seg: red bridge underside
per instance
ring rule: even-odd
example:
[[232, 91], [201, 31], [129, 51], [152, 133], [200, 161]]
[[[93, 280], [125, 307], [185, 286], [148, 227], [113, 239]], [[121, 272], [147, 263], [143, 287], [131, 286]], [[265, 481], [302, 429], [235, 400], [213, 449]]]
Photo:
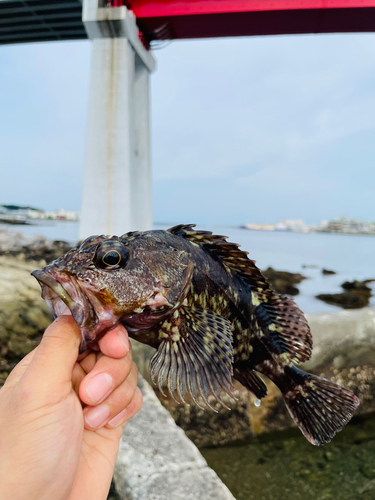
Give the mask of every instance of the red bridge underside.
[[[127, 0], [121, 0], [133, 10], [138, 20], [138, 25], [148, 41], [153, 40], [203, 38], [212, 37], [264, 35], [310, 33], [359, 32], [375, 32], [375, 0]], [[112, 0], [114, 4], [119, 4], [119, 0]]]

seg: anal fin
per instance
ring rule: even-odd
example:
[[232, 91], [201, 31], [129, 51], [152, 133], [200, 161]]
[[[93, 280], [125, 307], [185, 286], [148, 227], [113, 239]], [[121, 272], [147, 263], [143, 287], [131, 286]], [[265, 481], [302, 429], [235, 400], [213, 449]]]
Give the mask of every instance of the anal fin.
[[234, 378], [240, 382], [244, 387], [254, 394], [255, 398], [261, 399], [267, 395], [267, 387], [262, 379], [256, 372], [249, 368], [240, 366], [235, 366], [234, 371]]
[[211, 394], [222, 406], [227, 407], [220, 394], [224, 391], [234, 398], [232, 391], [233, 359], [232, 336], [229, 321], [205, 309], [184, 306], [174, 312], [172, 316], [164, 321], [159, 330], [159, 337], [162, 341], [150, 363], [151, 379], [158, 384], [161, 391], [163, 384], [167, 383], [169, 391], [173, 398], [177, 400], [176, 396], [185, 403], [185, 392], [189, 393], [196, 404], [200, 405], [197, 397], [201, 396], [206, 405], [215, 411], [208, 399]]

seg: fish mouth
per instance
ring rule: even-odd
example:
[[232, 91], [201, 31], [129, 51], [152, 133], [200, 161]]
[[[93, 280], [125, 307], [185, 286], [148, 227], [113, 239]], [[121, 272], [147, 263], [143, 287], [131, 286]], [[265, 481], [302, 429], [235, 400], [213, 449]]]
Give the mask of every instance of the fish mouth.
[[88, 349], [97, 336], [95, 331], [98, 325], [99, 319], [89, 299], [77, 282], [74, 277], [65, 273], [51, 270], [37, 270], [30, 273], [36, 278], [40, 285], [42, 290], [42, 298], [45, 300], [55, 319], [62, 314], [64, 310], [68, 307], [78, 327], [80, 328], [82, 336], [82, 341], [79, 349], [81, 353]]

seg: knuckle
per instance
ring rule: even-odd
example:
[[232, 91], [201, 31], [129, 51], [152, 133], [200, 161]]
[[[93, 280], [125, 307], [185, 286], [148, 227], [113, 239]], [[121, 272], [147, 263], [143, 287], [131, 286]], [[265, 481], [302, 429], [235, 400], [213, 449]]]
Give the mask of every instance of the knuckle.
[[134, 403], [134, 405], [135, 413], [136, 413], [142, 408], [143, 404], [143, 395], [140, 389], [139, 390], [138, 386], [133, 399]]
[[143, 396], [139, 388], [137, 388], [133, 397], [131, 401], [127, 407], [127, 420], [129, 419], [139, 412], [143, 405]]

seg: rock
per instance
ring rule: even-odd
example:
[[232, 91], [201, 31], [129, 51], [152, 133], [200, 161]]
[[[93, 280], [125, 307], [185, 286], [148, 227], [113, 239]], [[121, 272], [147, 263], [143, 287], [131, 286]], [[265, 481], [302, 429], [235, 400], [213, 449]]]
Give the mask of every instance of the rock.
[[38, 344], [45, 329], [52, 322], [52, 317], [46, 304], [41, 298], [40, 286], [30, 274], [34, 270], [39, 268], [52, 261], [70, 249], [70, 245], [62, 241], [52, 241], [38, 235], [26, 236], [19, 232], [0, 229], [0, 385], [4, 382], [8, 374], [19, 361]]
[[[319, 314], [310, 314], [306, 315], [308, 321], [312, 332], [314, 343], [312, 358], [303, 365], [308, 369], [312, 369], [317, 370], [319, 366], [330, 363], [331, 364], [336, 357], [341, 356], [345, 359], [346, 367], [350, 365], [357, 366], [362, 360], [366, 365], [371, 361], [375, 361], [372, 352], [375, 347], [375, 311], [369, 309], [361, 311], [340, 311], [331, 313]], [[368, 357], [364, 357], [363, 349], [369, 353]]]
[[345, 309], [357, 309], [365, 307], [369, 305], [369, 300], [371, 295], [360, 291], [351, 291], [335, 294], [320, 294], [315, 297], [331, 305], [339, 306]]
[[365, 465], [363, 465], [360, 470], [361, 472], [366, 478], [371, 479], [375, 479], [375, 465], [367, 464]]
[[43, 261], [43, 263], [49, 263], [68, 251], [72, 247], [66, 242], [49, 240], [42, 236], [38, 235], [25, 236], [21, 233], [16, 231], [11, 231], [0, 229], [0, 255], [5, 256], [20, 257], [25, 260], [39, 261]]
[[370, 287], [368, 287], [366, 283], [367, 283], [373, 280], [360, 281], [356, 280], [352, 282], [347, 281], [345, 282], [341, 285], [344, 290], [351, 291], [355, 290], [356, 291], [367, 292], [365, 293], [371, 294], [372, 291]]
[[346, 364], [346, 358], [342, 355], [340, 354], [333, 359], [332, 365], [334, 368], [335, 369], [340, 370], [344, 368]]
[[325, 275], [335, 275], [336, 273], [335, 271], [331, 270], [330, 270], [323, 268], [322, 270], [322, 274]]
[[303, 280], [307, 278], [298, 273], [292, 273], [284, 271], [277, 271], [270, 267], [262, 272], [276, 292], [283, 294], [294, 295], [298, 295], [299, 291], [295, 285], [300, 283]]
[[375, 479], [371, 480], [373, 481], [368, 481], [363, 487], [359, 488], [358, 493], [362, 494], [368, 492], [372, 492], [371, 496], [366, 497], [370, 499], [372, 499], [374, 498], [373, 496], [373, 492], [375, 492]]
[[375, 410], [375, 311], [369, 310], [361, 311], [342, 311], [334, 313], [307, 315], [313, 333], [314, 345], [312, 358], [302, 366], [307, 370], [330, 379], [350, 389], [359, 397], [361, 404], [355, 415], [367, 413]]
[[149, 369], [149, 363], [156, 350], [150, 346], [143, 344], [132, 339], [130, 339], [132, 347], [132, 356], [133, 360], [137, 366], [139, 373], [145, 378], [147, 382], [151, 383], [151, 379]]
[[326, 461], [330, 462], [334, 461], [335, 457], [333, 453], [331, 451], [327, 451], [323, 453], [323, 455]]
[[253, 435], [252, 425], [249, 415], [254, 404], [248, 391], [244, 390], [240, 384], [235, 382], [235, 387], [234, 394], [238, 400], [234, 400], [225, 394], [222, 395], [223, 401], [231, 410], [224, 408], [214, 399], [210, 399], [210, 403], [215, 409], [217, 413], [207, 408], [202, 401], [202, 408], [200, 408], [193, 403], [189, 405], [178, 404], [170, 397], [166, 398], [154, 389], [162, 404], [171, 414], [178, 426], [182, 428], [190, 439], [200, 448], [207, 446], [217, 446], [222, 445], [236, 441], [242, 441]]
[[150, 386], [140, 378], [139, 383], [144, 399], [143, 408], [135, 417], [128, 422], [121, 440], [114, 475], [114, 484], [117, 496], [122, 500], [191, 500], [235, 500], [232, 495], [213, 470], [208, 467], [206, 462], [198, 450], [175, 423], [165, 408], [161, 405]]
[[345, 292], [334, 294], [322, 294], [315, 296], [320, 300], [324, 301], [329, 304], [343, 307], [345, 309], [356, 309], [368, 306], [372, 293], [372, 289], [365, 284], [373, 280], [359, 281], [356, 280], [352, 282], [345, 282], [341, 285]]
[[0, 260], [0, 386], [4, 382], [8, 374], [19, 361], [29, 352], [37, 346], [46, 327], [51, 323], [52, 317], [46, 303], [41, 298], [40, 288], [35, 279], [29, 273], [38, 267], [38, 262], [26, 262], [21, 259], [2, 256]]

